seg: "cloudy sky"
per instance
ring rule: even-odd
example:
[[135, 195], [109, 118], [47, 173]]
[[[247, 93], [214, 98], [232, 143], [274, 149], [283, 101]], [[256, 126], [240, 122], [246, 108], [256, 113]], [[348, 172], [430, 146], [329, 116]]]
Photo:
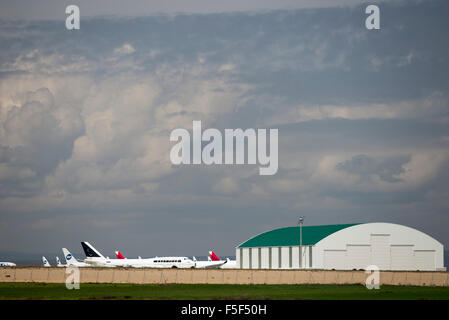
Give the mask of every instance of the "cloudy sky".
[[[217, 2], [204, 1], [136, 2], [126, 6], [117, 1], [98, 1], [95, 7], [84, 1], [45, 1], [0, 1], [0, 252], [58, 252], [63, 245], [75, 252], [81, 252], [79, 241], [88, 240], [110, 257], [117, 248], [129, 256], [178, 255], [205, 255], [212, 247], [220, 255], [232, 255], [236, 246], [251, 236], [268, 229], [296, 224], [299, 216], [304, 215], [306, 224], [392, 222], [418, 228], [449, 247], [449, 44], [447, 40], [449, 3], [443, 0], [380, 2], [381, 30], [366, 30], [364, 1], [305, 1], [237, 1]], [[204, 166], [173, 166], [170, 161], [170, 132], [176, 128], [191, 129], [193, 120], [202, 120], [204, 128], [279, 128], [279, 170], [275, 176], [260, 176], [257, 165]], [[80, 4], [81, 30], [65, 30], [65, 4]]]

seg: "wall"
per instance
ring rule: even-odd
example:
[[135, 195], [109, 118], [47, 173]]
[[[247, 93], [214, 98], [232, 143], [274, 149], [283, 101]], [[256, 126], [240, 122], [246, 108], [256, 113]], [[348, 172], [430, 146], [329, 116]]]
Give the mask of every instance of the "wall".
[[[80, 283], [124, 283], [147, 284], [182, 283], [213, 284], [364, 284], [367, 276], [364, 271], [341, 271], [319, 270], [264, 270], [218, 269], [205, 270], [191, 269], [133, 269], [111, 268], [80, 268]], [[32, 267], [24, 268], [17, 267], [13, 268], [0, 268], [0, 282], [33, 282], [56, 283], [65, 283], [65, 268], [56, 268]], [[449, 272], [415, 272], [385, 271], [380, 273], [380, 285], [444, 286], [449, 286]]]

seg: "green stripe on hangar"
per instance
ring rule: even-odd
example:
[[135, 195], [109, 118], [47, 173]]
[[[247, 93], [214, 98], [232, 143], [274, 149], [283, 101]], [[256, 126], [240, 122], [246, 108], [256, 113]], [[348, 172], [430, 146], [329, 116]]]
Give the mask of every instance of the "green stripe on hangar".
[[[258, 247], [289, 246], [300, 246], [300, 235], [299, 226], [294, 227], [285, 227], [276, 229], [262, 233], [251, 238], [238, 246], [238, 248]], [[340, 224], [336, 225], [329, 225], [307, 226], [302, 226], [302, 245], [314, 245], [326, 237], [340, 230], [353, 226], [358, 224]]]

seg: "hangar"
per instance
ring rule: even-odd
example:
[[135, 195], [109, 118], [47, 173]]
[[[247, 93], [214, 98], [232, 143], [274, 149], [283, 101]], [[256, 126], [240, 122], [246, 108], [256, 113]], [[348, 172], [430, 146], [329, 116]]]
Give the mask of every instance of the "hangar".
[[437, 271], [444, 270], [443, 245], [435, 239], [420, 231], [406, 226], [390, 223], [365, 223], [361, 224], [351, 224], [302, 226], [301, 235], [299, 226], [279, 228], [262, 233], [253, 237], [239, 245], [236, 249], [237, 266], [244, 269], [326, 269], [345, 270], [364, 269], [368, 266], [375, 265], [381, 270], [406, 270]]

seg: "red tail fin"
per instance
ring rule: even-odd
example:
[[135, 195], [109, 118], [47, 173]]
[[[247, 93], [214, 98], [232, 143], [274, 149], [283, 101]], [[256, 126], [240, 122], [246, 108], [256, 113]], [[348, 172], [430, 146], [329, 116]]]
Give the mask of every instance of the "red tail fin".
[[209, 254], [212, 261], [220, 261], [220, 258], [212, 251], [210, 251]]
[[125, 257], [118, 251], [116, 251], [116, 258], [119, 259], [125, 259]]

